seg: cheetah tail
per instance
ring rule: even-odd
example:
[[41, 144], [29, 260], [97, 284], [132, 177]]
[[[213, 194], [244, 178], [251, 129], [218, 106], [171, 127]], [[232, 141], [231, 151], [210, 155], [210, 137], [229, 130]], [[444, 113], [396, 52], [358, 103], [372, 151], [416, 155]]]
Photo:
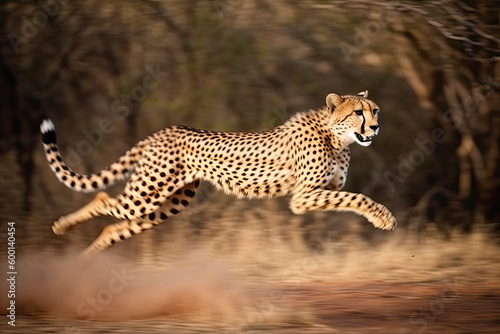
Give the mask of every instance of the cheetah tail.
[[68, 187], [77, 191], [90, 192], [107, 188], [117, 181], [127, 178], [135, 167], [138, 157], [142, 151], [143, 145], [137, 145], [128, 151], [113, 164], [97, 173], [87, 175], [83, 175], [75, 172], [70, 169], [63, 160], [59, 152], [56, 140], [56, 135], [54, 123], [49, 119], [44, 119], [40, 127], [42, 141], [46, 157], [52, 170], [56, 175], [58, 179]]

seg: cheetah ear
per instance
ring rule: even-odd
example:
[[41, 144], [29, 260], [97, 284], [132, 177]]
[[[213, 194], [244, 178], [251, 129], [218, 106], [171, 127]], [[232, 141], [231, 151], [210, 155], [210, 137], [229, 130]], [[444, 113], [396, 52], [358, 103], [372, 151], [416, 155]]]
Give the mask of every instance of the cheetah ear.
[[334, 93], [330, 93], [326, 98], [326, 103], [329, 109], [330, 107], [332, 110], [340, 106], [344, 101], [344, 99], [339, 95]]
[[368, 90], [364, 90], [366, 91], [363, 91], [357, 94], [359, 96], [364, 97], [362, 98], [367, 98], [368, 96]]

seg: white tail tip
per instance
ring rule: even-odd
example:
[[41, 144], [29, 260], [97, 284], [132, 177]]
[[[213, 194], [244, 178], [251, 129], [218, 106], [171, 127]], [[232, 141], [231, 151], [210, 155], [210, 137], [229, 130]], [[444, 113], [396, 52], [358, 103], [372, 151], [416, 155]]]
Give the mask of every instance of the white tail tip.
[[41, 133], [46, 133], [50, 131], [54, 131], [55, 129], [55, 127], [53, 123], [50, 119], [45, 119], [41, 124], [40, 129]]

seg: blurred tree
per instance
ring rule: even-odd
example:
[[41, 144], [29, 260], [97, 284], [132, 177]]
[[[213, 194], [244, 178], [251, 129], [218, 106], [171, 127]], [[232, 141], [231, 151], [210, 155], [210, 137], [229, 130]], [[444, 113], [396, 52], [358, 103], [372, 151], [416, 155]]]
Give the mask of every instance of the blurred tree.
[[[433, 187], [423, 194], [417, 206], [419, 212], [436, 216], [431, 210], [434, 196], [445, 194], [449, 198], [449, 192], [437, 191], [442, 187], [451, 190], [466, 208], [474, 212], [474, 218], [468, 223], [490, 221], [500, 222], [500, 169], [499, 165], [500, 103], [498, 91], [500, 87], [500, 50], [498, 6], [493, 1], [427, 1], [423, 2], [356, 1], [332, 1], [315, 7], [337, 10], [350, 10], [354, 13], [370, 13], [366, 21], [356, 29], [355, 43], [345, 45], [343, 51], [349, 56], [355, 57], [360, 55], [362, 46], [368, 46], [371, 35], [376, 34], [382, 29], [387, 29], [395, 35], [390, 46], [383, 45], [393, 56], [417, 96], [421, 108], [432, 122], [434, 129], [442, 129], [446, 132], [445, 151], [437, 152], [440, 166], [436, 169], [429, 169], [429, 175], [435, 180]], [[455, 152], [451, 156], [445, 152]], [[454, 210], [447, 210], [452, 215]]]
[[[33, 183], [43, 186], [45, 180], [32, 181], [36, 176], [33, 158], [39, 151], [38, 125], [43, 117], [50, 116], [56, 120], [60, 137], [73, 147], [86, 138], [82, 132], [95, 130], [103, 119], [111, 119], [116, 130], [102, 141], [107, 143], [82, 159], [86, 172], [98, 169], [115, 158], [140, 137], [167, 125], [179, 123], [219, 130], [253, 130], [276, 126], [296, 111], [322, 105], [326, 94], [334, 91], [345, 93], [369, 89], [384, 106], [384, 130], [371, 153], [363, 153], [363, 159], [379, 167], [367, 174], [363, 164], [353, 164], [350, 175], [365, 175], [352, 181], [390, 198], [404, 212], [409, 203], [432, 219], [443, 206], [464, 208], [475, 215], [475, 221], [499, 220], [498, 107], [498, 12], [492, 3], [484, 1], [319, 1], [133, 0], [129, 1], [91, 0], [83, 2], [17, 0], [0, 3], [0, 29], [0, 152], [2, 166], [11, 163], [4, 158], [13, 153], [24, 184], [24, 209], [29, 209]], [[442, 129], [448, 138], [443, 145], [436, 145], [434, 153], [410, 181], [400, 184], [398, 197], [388, 190], [381, 171], [401, 152], [411, 148], [413, 139], [420, 130], [431, 134], [434, 129]], [[152, 67], [165, 74], [164, 80], [142, 98], [132, 101], [126, 97], [139, 90]], [[128, 111], [122, 115], [116, 114], [115, 103]], [[424, 111], [429, 122], [424, 123], [418, 111]], [[398, 77], [401, 72], [408, 83]]]

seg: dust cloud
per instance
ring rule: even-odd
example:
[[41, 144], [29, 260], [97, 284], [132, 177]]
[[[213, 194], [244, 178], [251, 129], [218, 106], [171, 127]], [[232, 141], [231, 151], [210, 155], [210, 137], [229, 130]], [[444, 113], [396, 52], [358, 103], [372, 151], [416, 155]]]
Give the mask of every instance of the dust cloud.
[[[80, 259], [76, 253], [60, 255], [46, 254], [21, 256], [17, 263], [18, 272], [16, 286], [16, 314], [30, 314], [41, 312], [78, 319], [111, 321], [139, 319], [158, 316], [203, 316], [233, 319], [249, 302], [248, 296], [241, 282], [223, 265], [202, 254], [193, 254], [175, 264], [175, 269], [164, 270], [134, 265], [125, 258], [104, 252], [87, 261]], [[2, 293], [0, 303], [3, 311], [8, 303]], [[5, 282], [0, 282], [1, 291], [6, 291]]]

